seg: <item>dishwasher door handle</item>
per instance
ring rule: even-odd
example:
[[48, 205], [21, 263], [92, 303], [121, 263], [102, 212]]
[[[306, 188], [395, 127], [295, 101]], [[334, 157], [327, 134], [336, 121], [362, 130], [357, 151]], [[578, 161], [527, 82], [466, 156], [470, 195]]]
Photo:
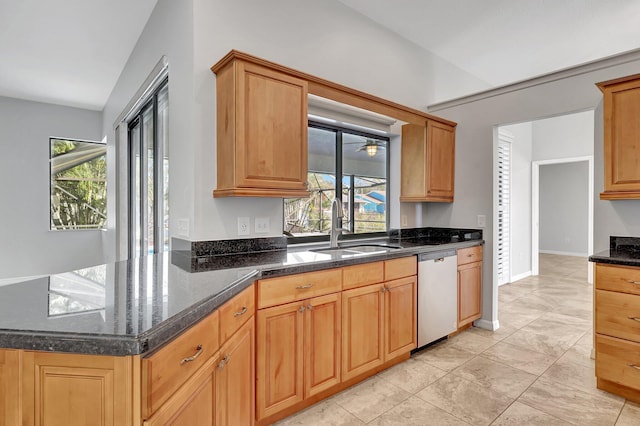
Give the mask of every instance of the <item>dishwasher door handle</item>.
[[434, 262], [438, 263], [439, 262], [444, 262], [444, 257], [441, 258], [435, 259], [434, 258]]

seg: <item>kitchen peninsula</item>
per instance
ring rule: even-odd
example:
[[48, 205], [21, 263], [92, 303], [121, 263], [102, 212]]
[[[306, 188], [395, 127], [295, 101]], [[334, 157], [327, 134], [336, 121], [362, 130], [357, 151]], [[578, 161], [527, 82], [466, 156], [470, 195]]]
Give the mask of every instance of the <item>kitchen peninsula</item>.
[[[383, 249], [364, 254], [339, 255], [324, 251], [311, 251], [309, 247], [284, 246], [260, 253], [194, 257], [187, 252], [174, 252], [104, 265], [0, 287], [0, 374], [0, 406], [4, 424], [39, 424], [43, 418], [58, 418], [67, 424], [101, 421], [108, 424], [163, 424], [183, 412], [199, 396], [216, 402], [195, 405], [217, 419], [217, 424], [229, 424], [229, 419], [246, 418], [249, 423], [254, 419], [254, 365], [261, 370], [260, 354], [269, 343], [261, 340], [260, 320], [256, 334], [255, 314], [267, 306], [285, 307], [288, 302], [304, 300], [291, 294], [298, 290], [283, 290], [290, 279], [303, 278], [295, 287], [318, 285], [306, 295], [317, 298], [340, 297], [346, 275], [358, 285], [383, 283], [406, 276], [415, 287], [415, 254], [444, 248], [457, 249], [483, 244], [481, 232], [472, 229], [436, 233], [441, 240], [436, 241], [427, 234], [398, 235], [365, 243]], [[407, 358], [415, 343], [415, 331], [410, 331], [409, 349], [382, 361], [369, 371], [369, 375]], [[340, 389], [340, 380], [336, 385], [319, 389], [314, 401]], [[265, 394], [258, 375], [257, 405], [266, 407]], [[224, 378], [227, 365], [230, 374], [244, 374], [244, 382]], [[277, 406], [258, 418], [264, 420], [282, 411]], [[65, 410], [77, 406], [85, 407], [71, 418]], [[279, 301], [266, 302], [275, 292], [281, 295]], [[368, 376], [357, 372], [353, 377], [354, 383]], [[334, 313], [339, 324], [344, 312], [338, 308]], [[327, 282], [333, 282], [337, 287], [322, 291]], [[378, 267], [382, 275], [378, 278], [370, 274]], [[233, 392], [242, 392], [243, 398], [232, 398]], [[303, 306], [311, 312], [315, 302]], [[306, 401], [290, 405], [294, 410]], [[322, 315], [320, 303], [314, 313]]]

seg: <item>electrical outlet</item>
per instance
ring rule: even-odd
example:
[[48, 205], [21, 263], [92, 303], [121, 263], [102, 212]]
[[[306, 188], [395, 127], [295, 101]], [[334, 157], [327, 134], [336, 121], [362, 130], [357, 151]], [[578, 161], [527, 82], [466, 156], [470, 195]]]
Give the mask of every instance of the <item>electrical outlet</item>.
[[401, 226], [407, 226], [408, 224], [408, 219], [406, 214], [402, 214], [401, 217]]
[[250, 218], [248, 217], [238, 217], [238, 235], [249, 235], [250, 233]]
[[486, 225], [486, 216], [484, 215], [477, 215], [477, 226], [480, 227], [484, 228]]
[[256, 217], [255, 220], [255, 232], [256, 234], [263, 233], [268, 233], [270, 230], [270, 221], [268, 217]]

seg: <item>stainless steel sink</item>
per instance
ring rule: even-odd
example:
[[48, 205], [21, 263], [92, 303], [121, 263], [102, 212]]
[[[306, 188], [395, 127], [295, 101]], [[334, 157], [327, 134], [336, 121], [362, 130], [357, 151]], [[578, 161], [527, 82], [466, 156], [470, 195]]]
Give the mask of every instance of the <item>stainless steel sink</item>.
[[383, 253], [397, 249], [401, 247], [371, 244], [364, 244], [362, 245], [358, 245], [342, 247], [332, 248], [324, 248], [311, 250], [311, 251], [325, 253], [343, 257], [370, 254]]

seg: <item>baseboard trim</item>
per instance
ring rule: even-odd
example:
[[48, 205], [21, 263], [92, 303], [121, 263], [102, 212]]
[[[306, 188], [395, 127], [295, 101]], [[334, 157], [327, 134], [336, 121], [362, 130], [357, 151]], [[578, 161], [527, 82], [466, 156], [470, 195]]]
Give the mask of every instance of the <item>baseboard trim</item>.
[[499, 322], [498, 320], [492, 321], [481, 319], [478, 320], [474, 322], [474, 326], [485, 329], [493, 331], [497, 330], [499, 327]]
[[521, 274], [516, 275], [511, 277], [511, 283], [516, 282], [523, 279], [528, 277], [532, 275], [532, 271], [528, 271]]
[[583, 257], [588, 257], [588, 253], [567, 252], [562, 251], [546, 250], [539, 250], [539, 253], [544, 254], [562, 255], [566, 256]]

